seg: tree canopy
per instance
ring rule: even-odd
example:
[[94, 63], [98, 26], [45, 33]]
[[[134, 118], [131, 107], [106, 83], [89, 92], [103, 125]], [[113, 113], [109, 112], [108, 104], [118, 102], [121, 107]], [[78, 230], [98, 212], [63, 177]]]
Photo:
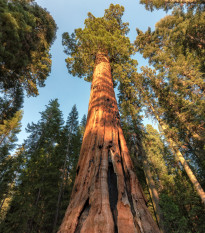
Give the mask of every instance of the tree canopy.
[[66, 60], [68, 70], [72, 75], [80, 77], [84, 77], [87, 81], [91, 81], [95, 62], [95, 58], [98, 52], [102, 52], [106, 53], [109, 57], [111, 65], [112, 72], [112, 76], [114, 80], [119, 80], [123, 75], [123, 70], [130, 68], [131, 65], [134, 70], [137, 62], [129, 57], [134, 54], [134, 48], [130, 41], [128, 36], [126, 36], [129, 31], [128, 23], [123, 23], [122, 18], [124, 10], [123, 6], [111, 4], [109, 8], [105, 12], [103, 17], [96, 17], [90, 13], [88, 13], [88, 18], [84, 21], [85, 26], [82, 30], [82, 28], [76, 29], [74, 33], [70, 34], [66, 32], [63, 35], [63, 40], [64, 52], [69, 56]]
[[49, 52], [50, 47], [54, 41], [57, 27], [51, 15], [44, 9], [31, 1], [11, 0], [13, 1], [3, 0], [0, 3], [0, 19], [1, 17], [0, 26], [0, 90], [6, 90], [14, 87], [17, 85], [23, 86], [28, 95], [38, 95], [38, 86], [43, 87], [45, 79], [46, 79], [50, 72], [51, 66], [51, 56]]

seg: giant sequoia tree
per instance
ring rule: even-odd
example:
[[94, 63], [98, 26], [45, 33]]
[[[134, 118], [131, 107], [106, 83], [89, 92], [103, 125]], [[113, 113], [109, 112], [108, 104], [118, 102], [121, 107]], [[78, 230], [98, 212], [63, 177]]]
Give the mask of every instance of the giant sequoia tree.
[[133, 48], [126, 34], [128, 33], [127, 23], [123, 23], [121, 19], [124, 11], [123, 7], [111, 4], [109, 9], [105, 11], [104, 17], [96, 18], [90, 12], [85, 22], [85, 29], [76, 29], [74, 33], [70, 35], [66, 32], [63, 36], [63, 43], [65, 47], [65, 51], [69, 56], [66, 61], [69, 72], [74, 75], [81, 77], [84, 76], [87, 80], [92, 81], [90, 100], [86, 127], [77, 168], [77, 173], [71, 197], [70, 203], [61, 226], [59, 232], [63, 233], [90, 232], [105, 232], [109, 233], [118, 232], [159, 232], [158, 228], [147, 209], [142, 191], [138, 180], [133, 170], [133, 166], [128, 151], [120, 124], [118, 109], [113, 87], [113, 80], [121, 80], [126, 77], [127, 71], [131, 68], [135, 69], [136, 62], [130, 58], [133, 52]]

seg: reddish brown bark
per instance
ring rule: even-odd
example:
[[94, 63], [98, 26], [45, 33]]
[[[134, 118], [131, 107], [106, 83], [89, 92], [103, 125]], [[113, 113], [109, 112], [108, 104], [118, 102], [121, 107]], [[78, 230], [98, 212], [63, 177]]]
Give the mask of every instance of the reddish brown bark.
[[119, 114], [112, 81], [110, 64], [107, 56], [102, 53], [98, 53], [94, 72], [90, 98], [87, 122], [79, 159], [77, 170], [77, 174], [70, 202], [61, 226], [58, 233], [112, 233], [116, 232], [120, 233], [159, 232], [158, 228], [147, 209], [139, 183], [135, 174], [120, 124]]

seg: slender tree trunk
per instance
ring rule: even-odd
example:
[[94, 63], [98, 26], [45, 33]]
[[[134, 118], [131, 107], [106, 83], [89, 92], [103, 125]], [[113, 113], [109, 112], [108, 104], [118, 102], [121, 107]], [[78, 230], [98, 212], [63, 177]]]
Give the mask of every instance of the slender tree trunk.
[[192, 171], [188, 164], [181, 153], [178, 149], [176, 143], [172, 140], [168, 140], [171, 145], [177, 156], [177, 157], [184, 168], [187, 174], [195, 189], [200, 197], [203, 204], [205, 204], [205, 193], [203, 189], [198, 181], [196, 177]]
[[184, 168], [187, 174], [195, 189], [200, 197], [203, 204], [205, 204], [205, 193], [203, 189], [198, 181], [196, 177], [190, 168], [187, 162], [186, 161], [178, 148], [177, 144], [174, 142], [172, 138], [166, 136], [166, 132], [167, 128], [165, 124], [161, 120], [157, 114], [155, 110], [151, 104], [149, 102], [149, 105], [156, 119], [158, 120], [159, 124], [163, 131], [167, 140], [169, 143], [173, 152]]
[[160, 229], [161, 232], [165, 232], [164, 227], [163, 221], [163, 217], [161, 209], [159, 203], [159, 196], [154, 180], [153, 180], [151, 172], [147, 161], [147, 158], [144, 153], [143, 158], [143, 166], [145, 174], [146, 180], [149, 190], [152, 200], [154, 208], [154, 209], [156, 216]]
[[6, 195], [1, 202], [0, 209], [0, 213], [3, 206], [6, 199]]
[[[62, 196], [63, 192], [65, 185], [64, 187], [64, 182], [66, 174], [66, 167], [67, 161], [69, 154], [70, 143], [70, 139], [71, 135], [69, 135], [68, 138], [66, 153], [64, 160], [63, 171], [61, 183], [60, 188], [58, 195], [58, 197], [55, 216], [53, 227], [53, 233], [56, 232], [56, 228], [58, 220], [59, 213], [59, 209]], [[66, 178], [67, 180], [67, 177]]]
[[0, 146], [4, 140], [8, 135], [11, 130], [10, 131], [8, 130], [1, 139], [0, 142]]
[[[31, 233], [33, 231], [34, 225], [34, 220], [35, 216], [32, 216], [31, 219], [30, 218], [27, 222], [27, 231], [25, 232]], [[38, 191], [35, 203], [34, 204], [35, 207], [37, 208], [39, 201], [41, 193], [41, 186], [38, 190]]]
[[110, 64], [107, 56], [103, 53], [98, 52], [93, 76], [87, 122], [79, 159], [74, 187], [72, 192], [71, 199], [61, 226], [58, 233], [113, 233], [117, 232], [122, 233], [159, 232], [158, 228], [147, 209], [139, 183], [133, 171], [133, 167], [120, 124], [118, 109], [113, 87]]

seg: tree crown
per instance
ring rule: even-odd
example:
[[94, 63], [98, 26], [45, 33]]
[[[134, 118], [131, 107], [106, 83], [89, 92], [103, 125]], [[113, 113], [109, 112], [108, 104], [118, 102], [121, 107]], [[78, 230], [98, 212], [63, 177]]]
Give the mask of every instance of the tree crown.
[[0, 3], [0, 19], [1, 17], [0, 26], [1, 30], [0, 43], [0, 89], [5, 90], [12, 88], [18, 84], [24, 87], [28, 95], [38, 95], [38, 91], [37, 86], [43, 87], [45, 80], [49, 74], [51, 67], [51, 57], [49, 53], [49, 49], [55, 38], [56, 31], [57, 27], [51, 15], [46, 10], [29, 0], [17, 0], [13, 1], [3, 0]]
[[66, 60], [69, 73], [75, 76], [83, 77], [88, 81], [92, 81], [92, 76], [93, 70], [95, 63], [95, 59], [98, 52], [102, 52], [106, 53], [109, 57], [113, 73], [113, 78], [116, 79], [118, 75], [119, 69], [119, 64], [124, 65], [130, 63], [136, 66], [136, 61], [130, 59], [130, 57], [134, 52], [133, 46], [130, 42], [129, 38], [125, 35], [129, 32], [128, 23], [122, 23], [122, 18], [124, 11], [124, 7], [119, 5], [115, 5], [111, 4], [109, 8], [105, 12], [103, 17], [96, 17], [90, 13], [88, 13], [88, 18], [84, 21], [85, 26], [83, 29], [81, 28], [76, 29], [71, 35], [67, 32], [63, 34], [63, 44], [65, 48], [64, 52], [69, 56]]

